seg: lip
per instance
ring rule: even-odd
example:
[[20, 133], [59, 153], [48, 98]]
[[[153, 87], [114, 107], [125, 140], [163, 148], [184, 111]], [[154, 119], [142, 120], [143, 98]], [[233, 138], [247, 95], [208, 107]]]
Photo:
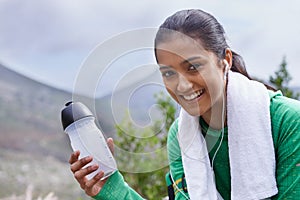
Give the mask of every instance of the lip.
[[[201, 89], [201, 90], [197, 90], [197, 91], [192, 93], [188, 95], [179, 95], [181, 99], [185, 102], [189, 103], [190, 104], [198, 102], [203, 96], [205, 93], [206, 92], [205, 89]], [[200, 96], [197, 96], [197, 97], [190, 100], [187, 99], [183, 96], [191, 96], [191, 95], [196, 93], [198, 92], [200, 91]]]

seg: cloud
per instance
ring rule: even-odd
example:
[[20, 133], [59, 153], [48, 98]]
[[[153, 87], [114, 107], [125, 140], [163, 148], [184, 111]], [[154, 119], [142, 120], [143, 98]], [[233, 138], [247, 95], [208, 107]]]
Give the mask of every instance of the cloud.
[[[296, 54], [300, 51], [300, 27], [296, 25], [300, 16], [299, 8], [300, 2], [293, 0], [287, 2], [277, 1], [223, 1], [219, 0], [205, 1], [194, 0], [186, 1], [177, 0], [169, 1], [154, 0], [150, 1], [131, 0], [129, 5], [128, 1], [68, 0], [46, 0], [42, 1], [36, 0], [2, 0], [0, 6], [0, 60], [5, 62], [29, 75], [35, 74], [36, 77], [49, 83], [56, 82], [58, 87], [72, 87], [75, 76], [68, 83], [57, 73], [72, 72], [73, 77], [84, 59], [95, 46], [122, 32], [143, 27], [158, 27], [166, 17], [181, 9], [192, 8], [200, 8], [213, 14], [223, 25], [227, 33], [232, 48], [242, 55], [246, 61], [250, 73], [266, 79], [279, 65], [283, 56], [287, 55], [288, 67], [292, 74], [300, 74], [300, 70], [297, 66], [300, 61], [300, 57]], [[294, 79], [293, 85], [300, 85], [300, 81]]]

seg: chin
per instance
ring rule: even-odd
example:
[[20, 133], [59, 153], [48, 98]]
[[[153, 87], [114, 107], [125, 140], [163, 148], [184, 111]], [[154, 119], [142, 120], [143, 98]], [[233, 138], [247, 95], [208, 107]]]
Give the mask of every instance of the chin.
[[183, 106], [183, 108], [184, 110], [192, 116], [199, 117], [201, 114], [199, 109], [184, 108]]

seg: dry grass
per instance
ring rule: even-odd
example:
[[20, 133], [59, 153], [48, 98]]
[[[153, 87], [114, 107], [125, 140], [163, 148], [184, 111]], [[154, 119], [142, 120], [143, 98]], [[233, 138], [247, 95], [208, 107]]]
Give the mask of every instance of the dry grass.
[[[87, 199], [87, 197], [76, 182], [69, 168], [69, 164], [66, 162], [62, 162], [52, 157], [33, 157], [29, 154], [18, 152], [14, 152], [3, 149], [0, 149], [0, 200], [25, 200], [29, 199], [37, 200], [53, 198], [55, 193], [56, 200], [72, 200]], [[28, 198], [26, 199], [26, 194]]]
[[[13, 195], [10, 197], [0, 199], [1, 200], [34, 200], [32, 196], [33, 196], [33, 186], [31, 185], [29, 185], [26, 190], [25, 194], [23, 195], [18, 196], [14, 195]], [[51, 192], [50, 193], [43, 198], [44, 197], [39, 196], [36, 200], [58, 200], [58, 198], [53, 194], [55, 193]]]

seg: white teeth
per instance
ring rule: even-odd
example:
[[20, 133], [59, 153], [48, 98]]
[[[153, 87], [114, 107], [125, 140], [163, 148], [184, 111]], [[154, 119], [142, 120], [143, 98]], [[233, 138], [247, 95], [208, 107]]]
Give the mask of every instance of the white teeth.
[[188, 96], [183, 95], [184, 99], [188, 100], [192, 100], [199, 96], [203, 93], [204, 90], [202, 90], [204, 89], [200, 90]]

